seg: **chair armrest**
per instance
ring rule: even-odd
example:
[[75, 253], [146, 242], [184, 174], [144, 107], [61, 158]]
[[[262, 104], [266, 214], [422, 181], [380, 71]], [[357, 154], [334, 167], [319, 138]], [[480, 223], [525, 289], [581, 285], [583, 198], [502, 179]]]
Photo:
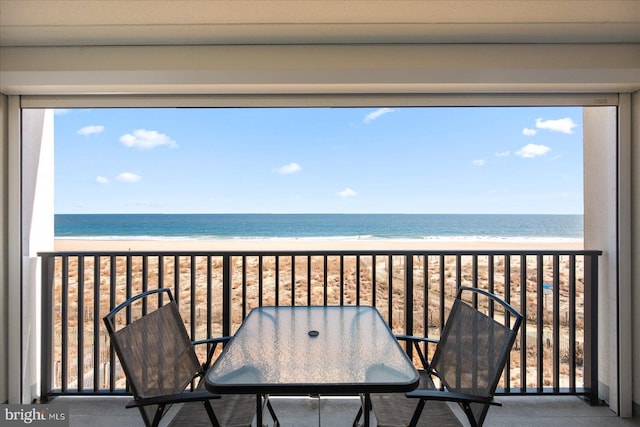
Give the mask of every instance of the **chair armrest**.
[[399, 340], [415, 342], [424, 342], [432, 344], [436, 344], [440, 341], [432, 338], [415, 336], [401, 335], [395, 335], [396, 339]]
[[[432, 338], [404, 335], [395, 335], [396, 340], [401, 341], [405, 341], [416, 350], [421, 363], [424, 370], [430, 370], [430, 365], [429, 361], [425, 358], [426, 349], [428, 344], [436, 344], [440, 341]], [[420, 343], [424, 343], [424, 351], [419, 347], [421, 347]]]
[[194, 392], [185, 392], [176, 394], [130, 400], [125, 407], [130, 408], [141, 407], [151, 405], [158, 405], [189, 402], [196, 401], [201, 401], [213, 399], [220, 399], [221, 395], [211, 393], [207, 391], [198, 391]]
[[223, 337], [218, 337], [206, 339], [202, 340], [192, 341], [192, 346], [200, 345], [205, 344], [213, 344], [209, 350], [207, 355], [206, 362], [201, 365], [202, 370], [201, 374], [203, 374], [210, 368], [212, 358], [219, 343], [220, 344], [225, 344], [233, 338], [229, 336], [225, 336]]
[[227, 336], [223, 337], [218, 337], [206, 339], [202, 340], [192, 341], [192, 345], [211, 344], [227, 343], [233, 337]]
[[414, 390], [405, 394], [409, 398], [419, 398], [425, 400], [448, 401], [462, 403], [476, 403], [487, 404], [497, 406], [502, 406], [502, 403], [491, 397], [482, 396], [469, 394], [436, 390]]

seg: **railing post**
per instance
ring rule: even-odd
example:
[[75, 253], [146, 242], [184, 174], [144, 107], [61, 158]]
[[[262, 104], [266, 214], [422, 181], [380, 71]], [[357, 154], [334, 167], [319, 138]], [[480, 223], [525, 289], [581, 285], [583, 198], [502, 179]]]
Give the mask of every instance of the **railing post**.
[[584, 318], [585, 325], [584, 328], [584, 382], [588, 389], [587, 398], [593, 406], [599, 401], [598, 392], [598, 266], [597, 255], [590, 253], [585, 255], [584, 264], [584, 296], [585, 300], [584, 305], [585, 309]]
[[53, 285], [55, 260], [55, 256], [50, 255], [46, 255], [42, 257], [41, 272], [42, 285], [41, 294], [42, 313], [41, 322], [41, 387], [40, 398], [42, 402], [47, 402], [53, 376], [52, 371], [53, 321]]
[[231, 336], [231, 319], [232, 293], [231, 272], [232, 268], [231, 264], [232, 260], [232, 255], [224, 254], [223, 259], [222, 268], [223, 266], [222, 279], [222, 332], [223, 336]]
[[[414, 302], [413, 266], [413, 254], [405, 254], [405, 294], [404, 299], [405, 311], [404, 315], [405, 319], [405, 335], [414, 335], [413, 327], [414, 319], [413, 320]], [[406, 350], [409, 357], [411, 358], [413, 347], [408, 344]]]

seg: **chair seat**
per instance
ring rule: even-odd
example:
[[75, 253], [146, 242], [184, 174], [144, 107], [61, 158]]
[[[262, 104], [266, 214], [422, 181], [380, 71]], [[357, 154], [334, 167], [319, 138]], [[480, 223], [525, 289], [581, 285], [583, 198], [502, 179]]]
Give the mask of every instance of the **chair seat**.
[[[404, 427], [408, 425], [419, 400], [407, 398], [404, 393], [386, 393], [382, 394], [371, 394], [371, 400], [378, 427]], [[433, 426], [444, 427], [463, 426], [446, 402], [436, 401], [427, 401], [417, 425], [422, 427]], [[418, 389], [435, 389], [435, 386], [426, 371], [420, 370], [420, 381]]]
[[[243, 395], [235, 394], [233, 395], [223, 395], [221, 399], [216, 399], [210, 401], [219, 422], [223, 427], [250, 427], [254, 417], [256, 409], [256, 395]], [[191, 402], [183, 405], [170, 424], [171, 427], [210, 427], [211, 423], [201, 402]]]
[[256, 412], [256, 395], [243, 395], [237, 394], [235, 395], [225, 395], [219, 400], [212, 401], [212, 405], [220, 423], [223, 426], [234, 427], [251, 426], [251, 424]]

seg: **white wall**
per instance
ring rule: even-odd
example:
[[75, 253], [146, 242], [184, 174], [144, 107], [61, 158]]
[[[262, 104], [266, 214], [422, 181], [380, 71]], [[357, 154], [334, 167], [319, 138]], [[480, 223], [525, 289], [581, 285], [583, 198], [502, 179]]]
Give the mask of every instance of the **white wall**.
[[632, 216], [631, 226], [632, 246], [631, 256], [632, 292], [632, 322], [633, 328], [632, 332], [633, 370], [633, 390], [634, 416], [640, 416], [640, 92], [634, 92], [631, 101], [631, 115], [632, 119], [631, 130], [631, 157], [632, 161], [631, 176], [631, 196], [632, 202], [631, 206]]
[[539, 45], [340, 45], [180, 46], [78, 47], [0, 47], [0, 92], [7, 94], [250, 94], [405, 93], [470, 93], [613, 92], [637, 90], [640, 86], [640, 44], [564, 45], [559, 44]]
[[[7, 268], [7, 258], [4, 256], [0, 256], [0, 403], [5, 403], [8, 399], [8, 383], [7, 379], [8, 373], [8, 308], [7, 297], [8, 291]], [[7, 224], [6, 220], [7, 216], [6, 204], [7, 196], [7, 156], [8, 134], [7, 127], [8, 115], [7, 111], [8, 107], [7, 97], [0, 94], [0, 186], [2, 197], [0, 197], [0, 253], [7, 254]]]
[[22, 171], [21, 176], [22, 188], [21, 193], [22, 201], [21, 212], [22, 290], [22, 376], [23, 380], [22, 403], [29, 403], [40, 394], [40, 388], [41, 334], [41, 279], [38, 251], [53, 251], [54, 233], [54, 119], [53, 110], [33, 110], [27, 109], [22, 111]]
[[584, 142], [584, 186], [585, 190], [584, 209], [585, 215], [584, 219], [585, 249], [603, 250], [599, 265], [599, 287], [598, 291], [599, 317], [598, 335], [599, 339], [599, 388], [600, 398], [610, 403], [613, 408], [617, 408], [617, 362], [615, 351], [609, 351], [617, 348], [616, 295], [616, 279], [615, 268], [618, 254], [617, 249], [616, 165], [617, 161], [616, 131], [617, 121], [615, 107], [597, 108], [584, 108], [583, 126]]
[[[53, 250], [54, 225], [53, 220], [54, 174], [53, 153], [54, 131], [52, 110], [26, 110], [20, 115], [20, 98], [15, 96], [7, 97], [0, 95], [0, 186], [2, 193], [0, 200], [0, 331], [0, 403], [29, 403], [39, 395], [40, 353], [40, 273], [37, 251]], [[25, 142], [21, 147], [20, 140], [21, 134]]]
[[5, 123], [8, 129], [6, 144], [6, 155], [3, 159], [2, 166], [7, 185], [2, 197], [3, 211], [2, 223], [7, 225], [6, 234], [2, 235], [3, 252], [2, 263], [6, 263], [6, 310], [2, 310], [7, 319], [5, 344], [2, 349], [7, 355], [6, 379], [2, 383], [6, 390], [6, 400], [10, 403], [29, 403], [39, 395], [40, 347], [40, 278], [37, 251], [53, 250], [53, 185], [54, 181], [53, 166], [53, 110], [25, 110], [20, 114], [20, 97], [12, 96], [7, 104], [8, 114]]

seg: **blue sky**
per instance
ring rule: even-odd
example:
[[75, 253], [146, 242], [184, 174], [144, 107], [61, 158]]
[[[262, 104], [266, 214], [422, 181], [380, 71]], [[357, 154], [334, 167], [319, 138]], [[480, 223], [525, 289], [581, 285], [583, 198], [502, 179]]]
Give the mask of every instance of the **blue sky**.
[[56, 110], [55, 118], [55, 213], [463, 213], [582, 214], [583, 205], [582, 107], [481, 108], [251, 108], [171, 109], [84, 109]]

